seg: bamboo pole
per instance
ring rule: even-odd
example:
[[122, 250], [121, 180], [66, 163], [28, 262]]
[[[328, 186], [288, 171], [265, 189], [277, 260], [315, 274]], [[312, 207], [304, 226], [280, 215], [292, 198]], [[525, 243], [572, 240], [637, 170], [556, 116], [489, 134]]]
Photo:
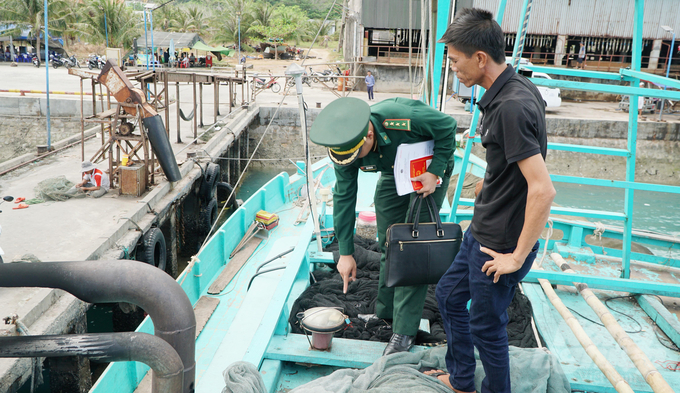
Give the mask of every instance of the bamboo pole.
[[[673, 393], [674, 391], [664, 379], [646, 355], [634, 342], [621, 327], [613, 316], [591, 290], [584, 283], [574, 283], [580, 294], [588, 304], [596, 313], [611, 335], [630, 358], [645, 380], [652, 388], [655, 393]], [[572, 273], [576, 273], [559, 254], [554, 253], [550, 255], [563, 272]]]
[[[633, 393], [634, 391], [606, 358], [592, 341], [578, 321], [563, 303], [552, 287], [549, 281], [545, 279], [538, 279], [539, 283], [551, 303], [560, 314], [588, 355], [602, 372], [616, 390], [621, 393]], [[542, 270], [535, 262], [533, 268], [538, 270]]]

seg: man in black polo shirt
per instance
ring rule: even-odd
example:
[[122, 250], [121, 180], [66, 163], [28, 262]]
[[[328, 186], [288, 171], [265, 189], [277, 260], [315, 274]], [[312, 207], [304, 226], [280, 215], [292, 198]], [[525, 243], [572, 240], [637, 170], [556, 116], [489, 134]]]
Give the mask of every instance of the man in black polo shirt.
[[[538, 248], [537, 240], [546, 223], [555, 193], [544, 161], [547, 148], [544, 103], [536, 87], [505, 63], [504, 51], [505, 43], [501, 28], [488, 11], [477, 9], [465, 9], [456, 17], [440, 41], [446, 43], [452, 69], [464, 86], [480, 85], [487, 90], [478, 104], [482, 114], [477, 130], [486, 149], [487, 168], [482, 188], [476, 198], [472, 222], [454, 262], [438, 284], [436, 294], [447, 335], [448, 347], [446, 362], [449, 374], [433, 374], [457, 392], [475, 392], [474, 376], [475, 364], [473, 345], [477, 348], [486, 374], [481, 387], [482, 392], [510, 392], [510, 384], [506, 310], [514, 295], [515, 286], [530, 270]], [[469, 313], [466, 306], [471, 299]]]

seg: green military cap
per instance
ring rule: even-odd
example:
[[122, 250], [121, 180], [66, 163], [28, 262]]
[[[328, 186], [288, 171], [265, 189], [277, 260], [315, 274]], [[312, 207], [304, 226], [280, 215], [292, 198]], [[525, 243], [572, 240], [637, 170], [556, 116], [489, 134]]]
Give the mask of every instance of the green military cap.
[[332, 161], [339, 165], [348, 165], [356, 160], [363, 145], [367, 134], [371, 111], [369, 104], [359, 98], [346, 97], [337, 99], [321, 111], [312, 125], [309, 138], [316, 144], [327, 147], [328, 153]]

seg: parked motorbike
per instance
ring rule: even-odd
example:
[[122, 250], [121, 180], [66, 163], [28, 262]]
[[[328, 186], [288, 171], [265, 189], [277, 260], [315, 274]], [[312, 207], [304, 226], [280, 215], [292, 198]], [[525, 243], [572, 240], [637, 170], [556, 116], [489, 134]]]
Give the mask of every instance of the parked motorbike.
[[55, 55], [50, 55], [50, 60], [52, 64], [53, 68], [57, 69], [61, 66], [65, 66], [66, 68], [70, 68], [70, 64], [68, 59], [63, 57], [62, 56], [58, 54], [53, 54]]
[[67, 59], [68, 61], [68, 63], [67, 68], [74, 67], [81, 68], [80, 64], [74, 54]]
[[98, 69], [102, 69], [105, 63], [105, 62], [102, 57], [101, 57], [97, 55], [91, 55], [88, 59], [88, 69], [92, 70], [92, 69], [96, 68]]
[[333, 78], [333, 73], [334, 72], [329, 69], [327, 69], [321, 72], [313, 71], [312, 67], [310, 65], [309, 70], [309, 74], [311, 75], [312, 81], [312, 82], [317, 83], [319, 83], [319, 81], [327, 82], [331, 82]]
[[32, 62], [35, 67], [39, 68], [40, 66], [40, 60], [37, 54], [33, 53], [32, 56]]
[[[14, 200], [15, 199], [11, 196], [4, 196], [1, 201], [0, 199], [0, 204], [2, 204], [4, 202], [10, 202]], [[1, 247], [0, 250], [0, 263], [3, 263], [3, 258], [4, 252]], [[0, 234], [2, 229], [0, 225]], [[0, 213], [2, 212], [1, 210]]]
[[[310, 88], [312, 83], [312, 80], [308, 75], [306, 71], [302, 76], [302, 83], [307, 84]], [[286, 82], [288, 87], [292, 87], [295, 86], [295, 78], [289, 77]]]
[[255, 75], [254, 78], [255, 87], [259, 89], [271, 89], [273, 93], [277, 93], [280, 91], [281, 87], [270, 72], [268, 81]]

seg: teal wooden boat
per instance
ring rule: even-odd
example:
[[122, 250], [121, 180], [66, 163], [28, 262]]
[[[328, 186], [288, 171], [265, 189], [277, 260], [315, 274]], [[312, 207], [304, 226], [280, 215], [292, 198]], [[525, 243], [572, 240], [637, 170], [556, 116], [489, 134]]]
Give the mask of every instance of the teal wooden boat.
[[[522, 284], [524, 293], [531, 300], [536, 328], [547, 350], [555, 356], [572, 391], [610, 392], [615, 391], [671, 391], [654, 381], [660, 376], [671, 389], [680, 388], [680, 374], [672, 369], [680, 363], [680, 322], [664, 305], [680, 298], [680, 240], [675, 236], [634, 230], [632, 223], [635, 190], [680, 194], [680, 188], [635, 182], [637, 95], [680, 100], [678, 91], [646, 90], [637, 87], [640, 78], [680, 89], [680, 82], [640, 72], [643, 0], [635, 0], [635, 36], [633, 40], [633, 66], [618, 73], [607, 73], [546, 67], [525, 66], [530, 69], [551, 74], [627, 81], [631, 86], [610, 85], [542, 79], [534, 81], [537, 85], [632, 95], [628, 145], [626, 149], [617, 149], [550, 143], [550, 149], [626, 157], [626, 180], [616, 181], [568, 176], [552, 176], [553, 181], [625, 189], [624, 210], [619, 212], [553, 207], [550, 229], [552, 234], [541, 239], [541, 264], [531, 271]], [[177, 280], [200, 315], [196, 349], [196, 391], [200, 393], [220, 391], [225, 385], [223, 371], [237, 362], [244, 361], [256, 366], [268, 392], [285, 392], [328, 375], [337, 370], [350, 368], [361, 369], [380, 361], [384, 343], [335, 338], [330, 351], [311, 350], [306, 336], [291, 333], [289, 319], [293, 302], [311, 283], [310, 274], [333, 260], [331, 254], [319, 251], [315, 237], [332, 233], [332, 207], [319, 203], [310, 217], [306, 212], [308, 203], [300, 197], [305, 182], [305, 164], [299, 163], [301, 170], [295, 175], [281, 174], [272, 179], [242, 205], [217, 231]], [[148, 367], [136, 362], [111, 363], [92, 389], [94, 393], [135, 392], [147, 373]], [[630, 340], [616, 341], [606, 327], [600, 326], [598, 315], [586, 302], [572, 283], [588, 284], [594, 295], [612, 309]], [[260, 209], [280, 215], [280, 225], [267, 233], [254, 250], [231, 254], [246, 235]], [[458, 208], [475, 202], [460, 197], [464, 176], [459, 176], [453, 202], [441, 210], [442, 219], [453, 221], [469, 220], [473, 211]], [[592, 359], [591, 346], [584, 350], [582, 334], [574, 332], [574, 321], [578, 323], [624, 382], [618, 384], [610, 372], [609, 380]], [[457, 150], [456, 169], [482, 176], [485, 165], [471, 154], [471, 142]], [[370, 210], [377, 175], [361, 173], [356, 212]], [[333, 187], [334, 174], [328, 160], [314, 163], [311, 171], [322, 187]], [[646, 372], [639, 355], [631, 357], [630, 342], [634, 342], [653, 367]], [[260, 265], [285, 252], [270, 266], [282, 268], [257, 275]], [[593, 237], [620, 240], [619, 248], [592, 241]], [[665, 250], [651, 254], [637, 252], [632, 244], [641, 244], [652, 250]], [[469, 139], [474, 141], [479, 112], [474, 112]], [[153, 333], [152, 322], [147, 318], [137, 331]], [[445, 18], [449, 1], [442, 1], [439, 9]], [[501, 0], [497, 17], [502, 20], [505, 2]], [[618, 226], [597, 224], [604, 220], [619, 222]], [[425, 347], [414, 347], [413, 352], [425, 352]], [[518, 38], [526, 35], [520, 23]], [[572, 270], [563, 271], [563, 259]], [[522, 51], [517, 40], [515, 56]], [[554, 287], [554, 297], [546, 287]], [[317, 216], [319, 229], [314, 229]]]

